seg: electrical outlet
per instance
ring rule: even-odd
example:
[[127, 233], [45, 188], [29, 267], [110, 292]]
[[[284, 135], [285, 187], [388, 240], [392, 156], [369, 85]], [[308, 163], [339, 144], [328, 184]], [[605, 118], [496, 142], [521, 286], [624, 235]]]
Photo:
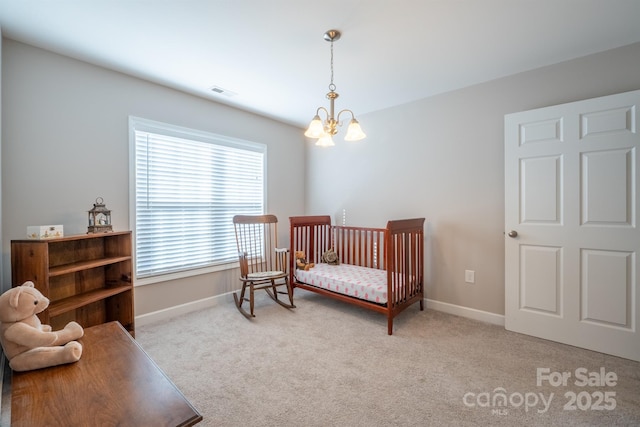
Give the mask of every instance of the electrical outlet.
[[465, 270], [465, 282], [470, 283], [475, 283], [475, 271], [471, 270]]

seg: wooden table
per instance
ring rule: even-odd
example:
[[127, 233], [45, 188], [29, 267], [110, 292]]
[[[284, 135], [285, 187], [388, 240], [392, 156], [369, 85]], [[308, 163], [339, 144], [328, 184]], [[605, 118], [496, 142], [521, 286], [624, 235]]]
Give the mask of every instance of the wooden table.
[[11, 392], [11, 423], [12, 427], [61, 425], [68, 426], [191, 426], [201, 421], [202, 417], [183, 395], [118, 322], [112, 322], [85, 329], [85, 335], [80, 341], [84, 347], [81, 359], [76, 363], [38, 370], [12, 373]]

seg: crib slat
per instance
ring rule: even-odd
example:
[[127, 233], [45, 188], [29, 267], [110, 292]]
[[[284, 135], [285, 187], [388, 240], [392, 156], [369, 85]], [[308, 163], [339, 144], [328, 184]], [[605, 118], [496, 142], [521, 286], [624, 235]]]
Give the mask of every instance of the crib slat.
[[382, 252], [384, 249], [383, 241], [385, 229], [352, 227], [342, 226], [333, 226], [332, 228], [335, 242], [333, 247], [338, 254], [341, 263], [362, 266], [371, 268], [384, 269], [384, 256]]

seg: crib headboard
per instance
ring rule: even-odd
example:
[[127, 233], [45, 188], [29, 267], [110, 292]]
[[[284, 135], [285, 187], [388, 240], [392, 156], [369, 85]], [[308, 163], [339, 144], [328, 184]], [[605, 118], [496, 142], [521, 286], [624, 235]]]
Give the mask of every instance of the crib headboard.
[[331, 216], [297, 216], [295, 217], [290, 217], [290, 237], [291, 265], [292, 267], [295, 259], [294, 255], [295, 251], [303, 251], [306, 257], [309, 262], [319, 263], [323, 252], [331, 247]]
[[387, 241], [388, 250], [386, 256], [388, 282], [390, 293], [395, 293], [390, 300], [395, 302], [410, 301], [416, 298], [423, 298], [424, 292], [424, 218], [388, 221], [387, 226]]

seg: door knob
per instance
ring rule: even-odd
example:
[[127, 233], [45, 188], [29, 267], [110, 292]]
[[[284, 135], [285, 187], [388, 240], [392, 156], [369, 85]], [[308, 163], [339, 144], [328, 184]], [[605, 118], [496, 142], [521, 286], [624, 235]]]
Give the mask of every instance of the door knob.
[[518, 236], [518, 235], [517, 231], [513, 230], [511, 230], [508, 234], [509, 237], [514, 238]]

